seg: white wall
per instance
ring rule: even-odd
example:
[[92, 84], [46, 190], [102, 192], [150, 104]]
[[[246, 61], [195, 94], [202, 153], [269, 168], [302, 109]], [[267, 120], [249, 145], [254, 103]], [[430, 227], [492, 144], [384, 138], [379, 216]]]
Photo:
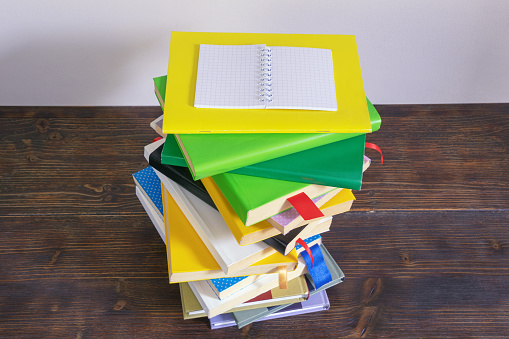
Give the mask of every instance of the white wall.
[[179, 1], [85, 0], [17, 0], [0, 2], [0, 105], [158, 105], [153, 93], [152, 78], [166, 73], [170, 34], [171, 30], [186, 31], [354, 34], [357, 38], [366, 94], [375, 103], [446, 103], [509, 102], [509, 0], [441, 1], [380, 0], [375, 1], [251, 0], [183, 0]]

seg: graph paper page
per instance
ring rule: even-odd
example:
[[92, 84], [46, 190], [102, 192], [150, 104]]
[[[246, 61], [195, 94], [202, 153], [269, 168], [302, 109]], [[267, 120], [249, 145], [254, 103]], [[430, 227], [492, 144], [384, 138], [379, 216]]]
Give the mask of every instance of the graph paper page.
[[[286, 47], [271, 47], [271, 57], [270, 86], [261, 87], [263, 68], [260, 54], [265, 45], [200, 45], [200, 49], [194, 107], [203, 108], [259, 109], [264, 108], [337, 111], [337, 106], [331, 50], [314, 48]], [[260, 101], [262, 93], [272, 95], [264, 98], [271, 100]]]
[[200, 45], [197, 79], [194, 106], [201, 108], [231, 108], [235, 109], [250, 108], [265, 108], [264, 102], [259, 100], [260, 68], [260, 51], [266, 45], [207, 45]]
[[333, 67], [331, 50], [327, 49], [291, 47], [270, 47], [272, 51], [272, 77], [273, 101], [266, 104], [267, 108], [288, 109], [315, 110], [336, 111], [337, 106]]

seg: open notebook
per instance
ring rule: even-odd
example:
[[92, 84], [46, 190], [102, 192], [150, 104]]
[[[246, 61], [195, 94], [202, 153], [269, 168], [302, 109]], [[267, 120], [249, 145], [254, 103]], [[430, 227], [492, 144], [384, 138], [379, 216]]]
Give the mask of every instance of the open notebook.
[[194, 107], [202, 108], [261, 109], [288, 109], [337, 111], [337, 106], [332, 53], [331, 49], [296, 47], [285, 47], [281, 46], [269, 47], [264, 44], [252, 45], [216, 45], [200, 44]]

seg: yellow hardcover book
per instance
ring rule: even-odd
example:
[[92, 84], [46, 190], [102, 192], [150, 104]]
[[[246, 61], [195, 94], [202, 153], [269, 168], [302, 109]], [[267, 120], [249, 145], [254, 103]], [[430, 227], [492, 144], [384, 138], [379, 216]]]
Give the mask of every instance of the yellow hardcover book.
[[[250, 33], [214, 33], [192, 32], [172, 32], [171, 37], [164, 110], [163, 132], [175, 134], [222, 133], [368, 133], [372, 131], [364, 90], [355, 36], [346, 35], [280, 34]], [[221, 45], [247, 45], [264, 44], [268, 46], [302, 47], [328, 49], [332, 50], [332, 58], [337, 111], [327, 111], [284, 109], [247, 109], [201, 108], [194, 107], [200, 44]]]
[[340, 204], [347, 202], [352, 202], [356, 199], [354, 195], [351, 190], [345, 189], [344, 189], [324, 204], [320, 209], [324, 214], [329, 214], [325, 216], [331, 216], [334, 214], [330, 214], [329, 209], [330, 209]]
[[279, 266], [286, 266], [289, 272], [295, 270], [298, 261], [296, 251], [292, 251], [287, 257], [277, 252], [245, 268], [228, 275], [224, 273], [196, 232], [167, 190], [162, 185], [164, 214], [169, 275], [170, 283], [185, 282], [190, 281], [239, 276], [265, 274], [272, 273], [276, 274]]

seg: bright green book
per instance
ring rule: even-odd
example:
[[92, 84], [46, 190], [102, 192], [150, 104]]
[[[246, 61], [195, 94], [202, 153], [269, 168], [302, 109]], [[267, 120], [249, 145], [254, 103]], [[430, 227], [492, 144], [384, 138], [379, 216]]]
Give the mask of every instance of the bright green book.
[[258, 177], [229, 173], [222, 173], [211, 177], [228, 201], [235, 212], [246, 226], [249, 226], [269, 218], [286, 210], [293, 207], [286, 199], [303, 192], [312, 199], [332, 191], [335, 187], [301, 183]]
[[166, 89], [167, 76], [161, 76], [159, 77], [153, 78], [154, 84], [154, 90], [157, 98], [162, 109], [164, 106], [164, 101]]
[[[361, 186], [365, 134], [295, 153], [232, 170], [230, 173], [247, 175], [305, 183], [346, 188], [359, 190]], [[170, 136], [166, 140], [162, 155], [162, 163], [177, 166], [188, 166], [175, 139]], [[372, 127], [374, 131], [380, 128], [380, 117], [374, 106], [367, 100]], [[156, 95], [160, 98], [161, 107], [164, 107], [164, 92], [160, 86], [167, 78], [164, 76], [154, 79], [156, 91]], [[236, 138], [242, 141], [247, 135], [237, 135]], [[210, 138], [217, 135], [200, 135]], [[288, 137], [288, 134], [280, 134], [280, 136]]]
[[[360, 135], [360, 133], [297, 133], [291, 134], [269, 133], [265, 134], [175, 134], [176, 138], [192, 174], [195, 180], [221, 173], [228, 172], [243, 167], [262, 162], [345, 139]], [[376, 110], [369, 109], [371, 103], [367, 100], [368, 109], [373, 132], [380, 128], [381, 120]], [[164, 101], [160, 91], [158, 96]], [[158, 91], [156, 86], [156, 95]]]
[[[362, 181], [365, 143], [365, 134], [351, 138], [274, 159], [233, 170], [227, 173], [240, 174], [282, 180], [360, 190]], [[187, 166], [186, 162], [176, 141], [171, 136], [166, 139], [162, 153], [166, 154], [165, 163], [174, 166]]]

